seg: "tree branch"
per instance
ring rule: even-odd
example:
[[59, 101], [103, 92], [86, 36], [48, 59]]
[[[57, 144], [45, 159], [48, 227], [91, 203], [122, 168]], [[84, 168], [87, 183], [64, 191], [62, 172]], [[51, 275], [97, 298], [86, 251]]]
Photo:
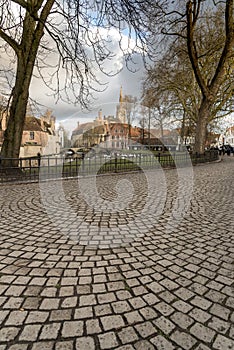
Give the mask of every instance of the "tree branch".
[[0, 28], [0, 37], [6, 42], [10, 45], [17, 55], [19, 54], [20, 48], [19, 44], [12, 38], [7, 34]]
[[220, 83], [220, 81], [223, 77], [227, 62], [230, 58], [231, 53], [233, 56], [234, 36], [234, 25], [233, 20], [234, 22], [233, 13], [233, 0], [227, 0], [226, 4], [225, 17], [225, 24], [226, 38], [224, 47], [218, 63], [218, 65], [213, 78], [210, 84], [210, 88], [213, 93], [216, 93], [219, 87]]
[[28, 9], [28, 3], [26, 1], [22, 0], [11, 0], [12, 2], [17, 4], [26, 9]]
[[[202, 76], [201, 72], [199, 67], [197, 54], [196, 51], [196, 47], [194, 39], [194, 31], [196, 20], [194, 20], [193, 15], [193, 4], [191, 0], [187, 3], [186, 11], [187, 17], [187, 44], [190, 61], [192, 65], [197, 82], [201, 90], [203, 95], [207, 98], [209, 98], [209, 91]], [[198, 16], [198, 13], [196, 13], [196, 16]]]

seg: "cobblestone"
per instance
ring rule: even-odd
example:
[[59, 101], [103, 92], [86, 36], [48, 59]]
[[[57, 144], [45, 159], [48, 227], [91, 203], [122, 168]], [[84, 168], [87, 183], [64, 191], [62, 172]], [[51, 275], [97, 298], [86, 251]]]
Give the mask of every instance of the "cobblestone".
[[210, 320], [211, 316], [210, 314], [206, 312], [201, 309], [197, 308], [193, 308], [195, 309], [192, 309], [192, 311], [190, 311], [189, 315], [195, 319], [196, 321], [201, 322], [206, 322], [209, 318]]
[[[0, 350], [108, 350], [112, 349], [127, 350], [234, 350], [234, 276], [233, 272], [234, 252], [233, 240], [234, 224], [233, 214], [234, 206], [234, 195], [233, 176], [234, 157], [224, 157], [224, 162], [194, 167], [194, 188], [190, 206], [177, 223], [171, 216], [175, 204], [186, 199], [187, 192], [181, 188], [178, 202], [178, 173], [173, 170], [163, 172], [167, 181], [167, 194], [163, 214], [156, 218], [151, 212], [147, 222], [143, 222], [140, 214], [147, 197], [147, 187], [143, 173], [139, 173], [99, 177], [95, 180], [103, 198], [115, 201], [116, 195], [115, 187], [119, 180], [130, 181], [135, 190], [134, 200], [129, 206], [120, 211], [95, 210], [84, 201], [78, 187], [80, 179], [64, 181], [62, 186], [70, 207], [60, 207], [61, 195], [56, 189], [56, 182], [44, 183], [40, 189], [37, 183], [0, 185], [1, 211], [0, 234]], [[42, 191], [46, 192], [47, 207], [42, 203]], [[106, 244], [100, 245], [99, 240], [106, 240]], [[126, 241], [119, 239], [122, 233]], [[160, 195], [160, 186], [156, 189]], [[49, 209], [53, 215], [47, 215]], [[91, 245], [92, 238], [96, 243]]]
[[7, 325], [17, 325], [15, 326], [21, 325], [23, 324], [25, 319], [27, 316], [28, 312], [26, 311], [12, 311], [9, 316], [6, 322], [4, 323]]
[[180, 327], [180, 328], [185, 329], [189, 328], [194, 322], [194, 321], [191, 317], [187, 315], [182, 313], [183, 312], [176, 312], [170, 317], [171, 321], [172, 321]]
[[[80, 338], [77, 338], [76, 343], [76, 350], [95, 350], [95, 344], [93, 338], [89, 337], [84, 337]], [[64, 350], [64, 348], [61, 348], [61, 350]], [[72, 347], [71, 349], [73, 349]]]
[[220, 333], [224, 333], [225, 334], [230, 327], [230, 324], [227, 322], [223, 321], [223, 320], [216, 317], [212, 317], [212, 318], [208, 324], [209, 327], [215, 330]]
[[155, 348], [149, 341], [145, 340], [142, 340], [134, 344], [135, 349], [138, 350], [154, 350]]
[[100, 344], [101, 349], [110, 349], [118, 345], [118, 342], [116, 336], [114, 332], [106, 332], [108, 333], [101, 334], [98, 336]]
[[217, 316], [226, 320], [228, 320], [229, 316], [231, 312], [230, 310], [225, 307], [221, 306], [223, 305], [218, 304], [214, 303], [216, 304], [213, 304], [210, 310], [210, 311], [212, 314]]
[[178, 331], [174, 331], [176, 332], [172, 333], [171, 339], [180, 346], [184, 349], [187, 350], [192, 348], [196, 343], [196, 339], [189, 334], [188, 334], [184, 332]]
[[175, 348], [173, 344], [165, 338], [163, 336], [159, 335], [151, 339], [151, 341], [154, 345], [157, 350], [174, 350]]
[[69, 337], [73, 337], [82, 336], [83, 334], [83, 322], [81, 321], [66, 321], [63, 323], [62, 334], [62, 335], [64, 338]]
[[175, 330], [175, 326], [170, 320], [169, 321], [166, 317], [162, 316], [161, 317], [156, 319], [154, 322], [155, 325], [166, 335], [168, 335], [174, 328]]
[[209, 328], [199, 323], [197, 323], [191, 327], [190, 332], [193, 335], [199, 339], [207, 343], [210, 343], [213, 339], [215, 335], [215, 332]]
[[118, 329], [124, 326], [124, 322], [122, 317], [120, 315], [112, 316], [114, 315], [110, 316], [102, 317], [101, 320], [103, 326], [105, 330]]
[[58, 350], [72, 350], [74, 348], [73, 345], [73, 341], [63, 341], [61, 342], [57, 342], [56, 345], [55, 349]]
[[147, 337], [152, 335], [157, 332], [155, 328], [152, 324], [151, 322], [147, 321], [147, 322], [136, 325], [135, 328], [139, 333], [142, 338], [147, 338]]
[[16, 337], [19, 332], [19, 328], [13, 327], [5, 327], [0, 330], [0, 341], [3, 342], [7, 342], [12, 341]]
[[59, 330], [60, 328], [60, 323], [50, 323], [50, 324], [43, 326], [40, 336], [40, 339], [44, 340], [45, 339], [57, 339]]
[[234, 340], [229, 339], [221, 335], [218, 335], [213, 345], [214, 349], [225, 350], [232, 350], [234, 347]]
[[118, 335], [120, 339], [123, 344], [130, 343], [135, 341], [139, 338], [138, 337], [136, 333], [132, 327], [126, 327], [128, 328], [123, 328], [118, 334]]
[[42, 326], [40, 325], [25, 325], [22, 332], [20, 335], [19, 340], [24, 341], [32, 341], [32, 342], [37, 340], [38, 339], [38, 335], [40, 330]]
[[99, 325], [99, 320], [95, 319], [90, 319], [92, 320], [87, 320], [86, 323], [86, 330], [87, 334], [92, 335], [90, 334], [95, 334], [95, 333], [97, 334], [101, 332], [100, 323]]

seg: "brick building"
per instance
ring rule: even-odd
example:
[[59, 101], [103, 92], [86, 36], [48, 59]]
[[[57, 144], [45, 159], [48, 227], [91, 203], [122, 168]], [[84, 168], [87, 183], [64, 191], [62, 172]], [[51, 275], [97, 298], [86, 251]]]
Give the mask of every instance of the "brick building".
[[[39, 118], [31, 115], [26, 115], [24, 126], [21, 144], [20, 151], [20, 157], [28, 157], [35, 156], [39, 153], [42, 155], [47, 155], [56, 154], [60, 153], [60, 145], [59, 138], [58, 134], [55, 129], [55, 118], [50, 111], [48, 111]], [[0, 149], [4, 139], [4, 132], [7, 126], [7, 114], [3, 112], [0, 121]]]

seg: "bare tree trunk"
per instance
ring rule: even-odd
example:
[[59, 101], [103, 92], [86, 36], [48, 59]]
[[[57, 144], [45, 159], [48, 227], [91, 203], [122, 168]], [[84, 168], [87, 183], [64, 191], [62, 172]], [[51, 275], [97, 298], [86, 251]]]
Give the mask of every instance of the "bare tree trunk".
[[[15, 85], [12, 91], [11, 98], [11, 105], [9, 113], [9, 119], [7, 124], [7, 128], [5, 132], [3, 145], [1, 151], [1, 156], [4, 158], [18, 158], [19, 156], [22, 136], [29, 93], [29, 89], [31, 81], [36, 58], [41, 39], [44, 33], [44, 27], [48, 16], [54, 3], [54, 0], [47, 0], [41, 11], [39, 20], [38, 17], [38, 12], [40, 1], [38, 4], [33, 2], [26, 11], [23, 23], [21, 39], [20, 43], [18, 43], [13, 39], [9, 37], [5, 34], [4, 38], [13, 49], [15, 51], [17, 58], [17, 68], [15, 81]], [[4, 166], [8, 166], [9, 162], [3, 160], [0, 165]], [[14, 163], [10, 160], [10, 165], [18, 166], [18, 162], [17, 159]]]
[[210, 110], [211, 102], [204, 98], [203, 97], [198, 113], [198, 118], [197, 122], [195, 140], [194, 153], [203, 154], [205, 150], [205, 144], [207, 133], [207, 128], [210, 112]]
[[[8, 121], [7, 128], [4, 134], [4, 141], [2, 146], [1, 155], [4, 158], [12, 159], [10, 160], [2, 160], [2, 166], [8, 166], [10, 165], [17, 166], [18, 164], [17, 158], [19, 158], [20, 149], [22, 137], [25, 118], [26, 111], [27, 107], [29, 92], [28, 94], [29, 89], [30, 79], [27, 79], [27, 68], [25, 69], [20, 68], [21, 72], [17, 73], [16, 83], [12, 93], [12, 101], [9, 113], [9, 117]], [[20, 67], [20, 60], [19, 65]]]
[[[7, 128], [4, 134], [4, 140], [1, 153], [2, 157], [13, 158], [18, 158], [19, 156], [22, 135], [28, 99], [28, 91], [29, 85], [24, 78], [26, 73], [22, 69], [18, 69], [19, 73], [17, 75], [15, 87], [12, 93], [12, 100], [11, 107], [9, 113], [9, 117], [8, 121]], [[20, 67], [20, 61], [19, 64]]]
[[160, 130], [161, 138], [165, 137], [164, 136], [164, 127], [162, 119], [160, 121]]
[[181, 127], [181, 131], [180, 136], [182, 140], [182, 144], [183, 143], [185, 135], [185, 117], [186, 119], [185, 111], [183, 111], [183, 115]]
[[151, 110], [149, 107], [148, 111], [149, 115], [148, 126], [148, 147], [150, 151], [150, 135], [151, 129], [150, 131], [151, 127]]
[[199, 109], [196, 132], [194, 153], [204, 154], [205, 146], [207, 125], [209, 120], [211, 105], [212, 107], [217, 99], [219, 89], [222, 85], [224, 78], [227, 76], [229, 61], [233, 54], [234, 33], [233, 8], [234, 0], [227, 0], [225, 8], [225, 40], [221, 55], [219, 57], [215, 71], [209, 83], [207, 83], [206, 75], [201, 69], [201, 65], [199, 59], [198, 49], [198, 44], [195, 36], [199, 13], [201, 0], [197, 2], [196, 1], [188, 0], [186, 7], [187, 29], [187, 41], [188, 53], [195, 77], [201, 91], [203, 98]]

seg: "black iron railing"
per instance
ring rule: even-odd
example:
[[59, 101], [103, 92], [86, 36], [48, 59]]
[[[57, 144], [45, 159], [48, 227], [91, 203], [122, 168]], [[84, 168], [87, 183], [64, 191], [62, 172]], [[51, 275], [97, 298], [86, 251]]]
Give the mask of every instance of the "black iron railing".
[[193, 165], [217, 160], [219, 156], [217, 150], [211, 150], [202, 155], [189, 154], [188, 152], [158, 153], [153, 154], [149, 152], [141, 153], [119, 153], [115, 152], [110, 154], [84, 154], [67, 158], [63, 156], [48, 156], [13, 159], [4, 158], [0, 159], [0, 182], [21, 181], [19, 182], [32, 181], [36, 181], [61, 178], [66, 178], [89, 175], [99, 175], [107, 173], [114, 173], [136, 171], [143, 171], [147, 169], [187, 167]]

